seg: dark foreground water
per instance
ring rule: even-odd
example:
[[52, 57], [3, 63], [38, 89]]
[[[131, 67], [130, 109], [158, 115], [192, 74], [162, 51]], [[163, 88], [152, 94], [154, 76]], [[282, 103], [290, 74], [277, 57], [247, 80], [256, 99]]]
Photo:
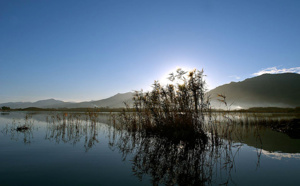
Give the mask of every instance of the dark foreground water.
[[[148, 185], [157, 184], [184, 185], [188, 184], [201, 185], [217, 185], [221, 184], [238, 185], [300, 185], [300, 140], [291, 138], [284, 134], [276, 132], [266, 128], [260, 128], [260, 132], [262, 143], [258, 143], [256, 137], [251, 134], [252, 130], [250, 126], [240, 128], [238, 133], [243, 135], [242, 143], [232, 143], [230, 150], [227, 145], [217, 150], [208, 148], [202, 149], [196, 144], [192, 147], [185, 147], [183, 143], [174, 144], [165, 139], [147, 138], [137, 135], [130, 135], [123, 131], [116, 131], [108, 122], [108, 115], [97, 115], [80, 113], [76, 114], [53, 113], [12, 112], [8, 113], [1, 113], [0, 118], [0, 185]], [[21, 126], [29, 127], [23, 130]], [[262, 145], [262, 149], [256, 149]]]

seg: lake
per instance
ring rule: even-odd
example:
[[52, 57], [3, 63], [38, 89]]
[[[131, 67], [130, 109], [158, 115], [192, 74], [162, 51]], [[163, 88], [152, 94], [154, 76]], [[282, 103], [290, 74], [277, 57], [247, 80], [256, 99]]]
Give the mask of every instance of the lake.
[[[2, 112], [0, 116], [0, 157], [1, 161], [0, 178], [0, 185], [188, 185], [217, 185], [221, 184], [238, 185], [300, 185], [300, 140], [291, 138], [287, 135], [262, 126], [257, 129], [250, 125], [235, 126], [234, 134], [231, 143], [223, 139], [223, 145], [218, 148], [204, 147], [202, 143], [188, 144], [181, 142], [175, 144], [167, 139], [154, 137], [149, 137], [136, 133], [132, 134], [126, 131], [115, 129], [108, 114], [90, 113], [35, 112]], [[259, 141], [255, 132], [259, 132]]]

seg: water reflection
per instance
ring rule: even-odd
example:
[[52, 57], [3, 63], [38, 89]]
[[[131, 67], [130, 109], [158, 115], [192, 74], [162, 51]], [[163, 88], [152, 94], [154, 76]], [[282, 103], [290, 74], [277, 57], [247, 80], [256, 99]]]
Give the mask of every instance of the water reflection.
[[[118, 149], [125, 160], [128, 155], [133, 155], [132, 162], [132, 171], [141, 181], [146, 174], [151, 176], [153, 185], [163, 184], [168, 185], [204, 185], [213, 183], [222, 184], [228, 184], [231, 180], [231, 172], [234, 167], [234, 158], [239, 148], [233, 148], [234, 144], [230, 144], [224, 140], [221, 146], [215, 146], [211, 144], [206, 144], [199, 140], [194, 141], [194, 143], [186, 143], [182, 141], [177, 143], [166, 138], [155, 136], [151, 136], [138, 132], [130, 132], [122, 130], [111, 130], [110, 147], [113, 149]], [[222, 173], [222, 177], [217, 175]], [[235, 145], [240, 147], [239, 143]]]
[[59, 144], [61, 142], [66, 143], [70, 143], [74, 145], [79, 142], [83, 139], [84, 143], [84, 147], [86, 151], [87, 151], [93, 147], [99, 142], [98, 138], [99, 124], [100, 118], [98, 113], [87, 113], [83, 114], [77, 113], [65, 113], [53, 115], [49, 117], [46, 117], [47, 125], [46, 134], [45, 139], [52, 141], [52, 140]]
[[[0, 131], [4, 134], [10, 136], [10, 139], [16, 141], [17, 141], [20, 139], [22, 139], [25, 145], [26, 144], [30, 144], [33, 138], [33, 130], [37, 129], [34, 126], [34, 120], [32, 119], [32, 115], [28, 114], [27, 113], [24, 119], [25, 120], [19, 120], [13, 119], [12, 123], [10, 124], [6, 124], [4, 128]], [[8, 114], [3, 114], [6, 115], [10, 115]]]
[[[263, 126], [266, 125], [270, 122], [275, 121], [275, 123], [279, 121], [283, 122], [289, 119], [294, 118], [298, 116], [288, 114], [284, 115], [279, 115], [275, 113], [258, 113], [260, 114], [252, 113], [229, 113], [231, 114], [214, 113], [214, 122], [219, 133], [225, 133], [221, 130], [227, 129], [230, 134], [228, 139], [237, 142], [241, 142], [253, 147], [265, 150], [271, 152], [294, 153], [300, 153], [300, 140], [295, 138], [291, 137], [285, 133], [274, 130], [270, 127]], [[227, 136], [223, 136], [224, 138], [228, 138]], [[259, 122], [264, 121], [261, 123]]]
[[[45, 139], [57, 143], [82, 144], [87, 152], [92, 148], [97, 148], [96, 144], [100, 142], [100, 130], [104, 137], [109, 138], [109, 147], [113, 150], [119, 151], [122, 156], [124, 161], [130, 160], [132, 164], [132, 173], [142, 181], [146, 175], [151, 177], [153, 185], [163, 184], [170, 185], [195, 185], [218, 184], [227, 184], [234, 183], [230, 176], [235, 168], [235, 158], [243, 144], [241, 143], [235, 143], [241, 141], [246, 144], [259, 147], [257, 141], [256, 134], [257, 130], [261, 136], [263, 148], [262, 155], [273, 159], [280, 160], [284, 158], [300, 159], [299, 150], [299, 140], [290, 139], [287, 135], [276, 132], [264, 127], [260, 126], [256, 128], [249, 125], [232, 125], [227, 133], [231, 133], [232, 143], [228, 142], [225, 138], [220, 141], [218, 146], [211, 143], [205, 144], [199, 140], [192, 143], [188, 143], [183, 141], [176, 142], [157, 136], [150, 136], [146, 134], [137, 132], [131, 132], [115, 129], [113, 125], [109, 121], [109, 115], [101, 115], [98, 113], [69, 113], [23, 114], [17, 119], [11, 119], [16, 116], [14, 112], [9, 115], [1, 115], [1, 117], [10, 119], [11, 123], [7, 123], [2, 129], [2, 133], [8, 136], [13, 140], [21, 140], [26, 144], [30, 144], [36, 131], [39, 130], [39, 134], [42, 134]], [[16, 130], [23, 126], [29, 127], [25, 130]], [[286, 152], [299, 152], [297, 153], [284, 153]]]
[[291, 159], [289, 158], [296, 159], [300, 160], [300, 153], [287, 153], [275, 152], [271, 152], [264, 150], [262, 150], [262, 154], [270, 158], [274, 159], [281, 160], [285, 158]]
[[[99, 142], [97, 136], [100, 130], [102, 130], [100, 123], [110, 124], [109, 114], [104, 114], [89, 112], [91, 113], [82, 113], [42, 112], [13, 112], [8, 114], [4, 113], [0, 113], [2, 118], [6, 118], [11, 120], [11, 122], [6, 124], [1, 130], [3, 134], [10, 135], [12, 139], [16, 140], [20, 139], [29, 144], [32, 140], [34, 131], [38, 130], [42, 123], [46, 123], [46, 130], [45, 139], [59, 143], [61, 142], [66, 143], [75, 144], [84, 138], [87, 149]], [[246, 124], [232, 124], [230, 127], [226, 126], [224, 128], [224, 123], [215, 121], [215, 127], [219, 130], [228, 130], [227, 133], [230, 133], [230, 140], [237, 142], [241, 142], [251, 146], [271, 152], [294, 153], [300, 153], [300, 140], [291, 138], [287, 135], [262, 126], [257, 126]], [[20, 130], [23, 126], [27, 127], [26, 130]], [[33, 123], [39, 123], [35, 126]], [[224, 133], [223, 131], [219, 133]]]

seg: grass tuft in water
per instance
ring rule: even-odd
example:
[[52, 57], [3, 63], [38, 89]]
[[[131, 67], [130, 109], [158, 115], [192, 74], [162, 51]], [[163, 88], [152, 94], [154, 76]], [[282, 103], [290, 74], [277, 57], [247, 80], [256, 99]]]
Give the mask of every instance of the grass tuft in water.
[[131, 131], [139, 131], [151, 135], [156, 135], [176, 141], [189, 141], [197, 139], [202, 139], [203, 141], [207, 141], [207, 135], [204, 130], [205, 118], [205, 113], [210, 112], [210, 104], [209, 97], [205, 98], [206, 85], [203, 72], [196, 69], [190, 72], [183, 71], [182, 69], [177, 69], [176, 73], [171, 73], [169, 79], [173, 83], [163, 86], [157, 81], [154, 82], [152, 91], [148, 92], [136, 91], [133, 99], [134, 103], [133, 104], [134, 112], [131, 112], [133, 108], [128, 105], [126, 110], [125, 108], [118, 118], [120, 125], [117, 127]]

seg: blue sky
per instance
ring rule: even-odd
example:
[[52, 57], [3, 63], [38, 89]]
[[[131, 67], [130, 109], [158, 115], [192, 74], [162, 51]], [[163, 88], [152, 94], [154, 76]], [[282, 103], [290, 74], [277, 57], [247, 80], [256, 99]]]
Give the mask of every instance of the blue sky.
[[187, 1], [168, 0], [156, 1], [152, 0], [92, 1], [57, 1], [1, 0], [0, 5], [0, 103], [11, 101], [36, 101], [42, 99], [53, 98], [68, 101], [85, 101], [103, 99], [118, 93], [122, 93], [134, 90], [149, 89], [154, 80], [159, 80], [178, 67], [186, 69], [204, 68], [209, 89], [233, 81], [239, 81], [266, 72], [295, 72], [300, 73], [300, 20], [300, 1], [268, 0], [235, 1], [227, 0], [211, 1], [207, 0]]

